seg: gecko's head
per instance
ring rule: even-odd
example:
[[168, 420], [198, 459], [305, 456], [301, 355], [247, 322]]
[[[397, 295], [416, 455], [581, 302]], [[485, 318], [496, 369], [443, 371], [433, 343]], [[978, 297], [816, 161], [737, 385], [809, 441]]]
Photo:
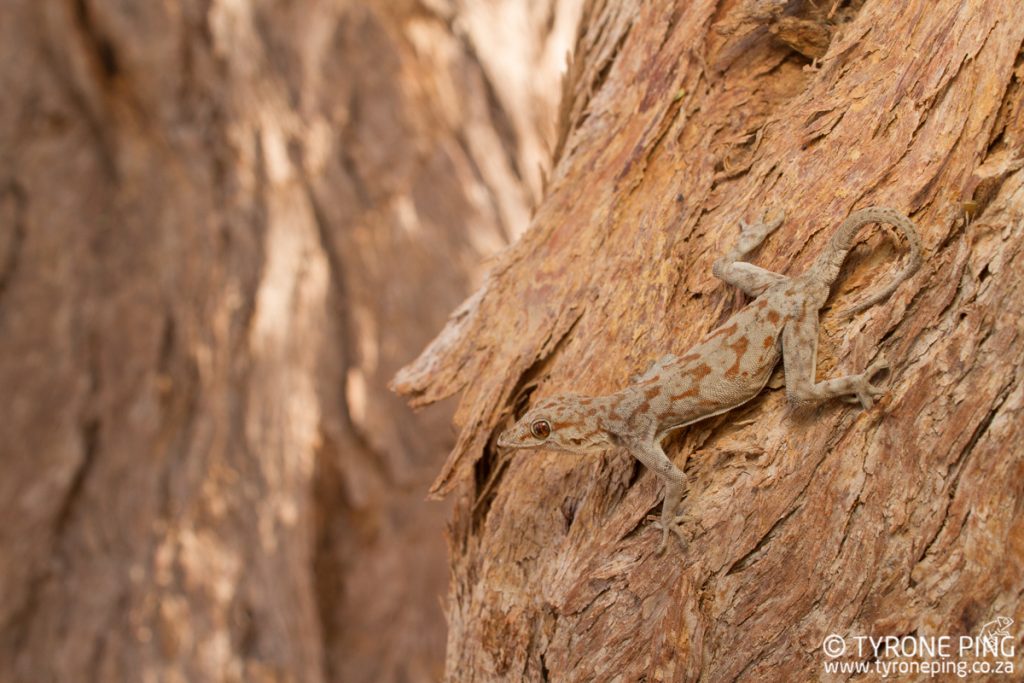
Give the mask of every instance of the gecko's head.
[[544, 399], [526, 413], [512, 426], [499, 436], [497, 446], [507, 448], [540, 448], [577, 453], [584, 453], [607, 448], [612, 445], [606, 432], [598, 426], [596, 420], [598, 399], [567, 395]]

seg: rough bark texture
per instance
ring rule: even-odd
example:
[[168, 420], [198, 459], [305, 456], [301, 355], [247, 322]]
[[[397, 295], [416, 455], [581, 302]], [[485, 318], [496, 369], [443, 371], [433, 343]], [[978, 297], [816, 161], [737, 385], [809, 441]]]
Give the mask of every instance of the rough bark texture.
[[[823, 677], [822, 639], [827, 635], [973, 634], [997, 614], [1024, 621], [1024, 328], [1024, 103], [1024, 23], [1015, 0], [873, 2], [594, 2], [586, 5], [562, 112], [559, 158], [531, 228], [495, 265], [488, 279], [420, 358], [397, 375], [396, 386], [421, 406], [461, 391], [458, 442], [434, 485], [435, 494], [455, 493], [447, 673], [451, 680], [809, 680]], [[786, 224], [755, 254], [755, 263], [783, 273], [800, 273], [850, 210], [872, 204], [889, 205], [914, 217], [926, 247], [925, 265], [889, 301], [847, 320], [823, 311], [818, 376], [862, 370], [880, 351], [893, 363], [887, 394], [870, 412], [838, 402], [807, 409], [790, 408], [778, 384], [738, 411], [697, 424], [669, 440], [669, 452], [691, 477], [683, 508], [696, 519], [689, 548], [654, 556], [661, 534], [647, 518], [660, 505], [661, 482], [620, 451], [587, 458], [541, 452], [497, 453], [493, 436], [532, 400], [567, 391], [596, 395], [618, 389], [665, 352], [679, 353], [742, 306], [744, 297], [711, 276], [711, 261], [737, 238], [739, 221], [786, 210]], [[901, 250], [878, 230], [852, 256], [832, 299], [837, 309], [888, 277]]]
[[[479, 280], [480, 263], [524, 228], [542, 180], [537, 163], [555, 117], [559, 63], [574, 33], [574, 2], [404, 2], [172, 0], [134, 3], [111, 0], [6, 0], [0, 16], [0, 519], [0, 681], [160, 680], [435, 681], [444, 661], [444, 506], [423, 502], [426, 487], [452, 443], [449, 405], [414, 417], [384, 382], [423, 345]], [[538, 89], [524, 97], [502, 59], [533, 67]]]

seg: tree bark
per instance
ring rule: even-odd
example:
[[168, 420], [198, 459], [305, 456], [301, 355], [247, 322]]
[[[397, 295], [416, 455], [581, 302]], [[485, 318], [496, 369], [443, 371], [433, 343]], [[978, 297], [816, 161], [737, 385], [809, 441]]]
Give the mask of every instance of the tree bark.
[[574, 27], [573, 2], [400, 2], [175, 0], [134, 4], [107, 0], [8, 0], [0, 11], [0, 383], [0, 681], [436, 680], [443, 668], [444, 507], [422, 501], [428, 482], [452, 444], [449, 405], [414, 416], [384, 385], [480, 281], [480, 264], [524, 228], [541, 184], [540, 154], [557, 103], [539, 90], [518, 98], [495, 47], [535, 68], [539, 85], [554, 80]]
[[[1011, 617], [1019, 653], [1024, 615], [1024, 359], [1024, 97], [1024, 28], [1018, 3], [1008, 1], [910, 0], [906, 2], [593, 2], [585, 9], [565, 95], [553, 178], [528, 232], [499, 259], [487, 280], [422, 355], [399, 373], [394, 386], [422, 406], [459, 392], [458, 441], [433, 486], [435, 495], [455, 494], [447, 670], [449, 680], [826, 680], [822, 642], [827, 635], [972, 635], [996, 616]], [[902, 250], [878, 231], [853, 253], [822, 317], [818, 376], [858, 372], [881, 353], [892, 363], [885, 396], [868, 412], [837, 401], [811, 408], [790, 408], [778, 380], [745, 407], [699, 423], [668, 439], [669, 454], [690, 476], [682, 509], [693, 517], [689, 547], [655, 555], [661, 533], [649, 521], [661, 501], [662, 482], [621, 451], [588, 458], [539, 451], [499, 454], [495, 435], [539, 398], [562, 393], [602, 394], [619, 389], [664, 353], [681, 353], [743, 305], [745, 297], [711, 276], [712, 261], [738, 237], [738, 222], [786, 211], [785, 223], [754, 256], [756, 264], [784, 274], [801, 273], [852, 209], [887, 205], [913, 216], [925, 243], [925, 265], [886, 302], [847, 320], [834, 313], [893, 273]]]

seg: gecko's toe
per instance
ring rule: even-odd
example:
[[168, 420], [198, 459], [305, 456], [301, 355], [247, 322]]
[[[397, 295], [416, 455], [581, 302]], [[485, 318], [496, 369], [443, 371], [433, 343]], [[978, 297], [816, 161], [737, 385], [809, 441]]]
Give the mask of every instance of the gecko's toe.
[[[661, 541], [656, 552], [656, 556], [663, 554], [667, 547], [669, 540], [669, 532], [671, 531], [680, 541], [684, 549], [686, 548], [690, 539], [685, 534], [676, 521], [670, 522], [666, 524], [659, 520], [654, 522], [654, 526], [662, 530], [662, 534]], [[692, 519], [687, 517], [686, 519]]]
[[664, 553], [667, 547], [668, 541], [668, 529], [663, 527], [662, 539], [656, 552], [656, 555], [660, 556]]
[[861, 405], [864, 410], [870, 410], [873, 406], [873, 398], [868, 388], [869, 385], [862, 375], [855, 380], [853, 388], [853, 396]]
[[857, 392], [857, 396], [864, 410], [869, 410], [873, 407], [875, 399], [881, 397], [886, 393], [884, 389], [866, 383], [863, 389]]
[[678, 538], [682, 546], [682, 549], [685, 550], [688, 546], [690, 539], [677, 524], [673, 523], [672, 526], [672, 530], [677, 538]]
[[869, 380], [877, 374], [890, 369], [890, 365], [888, 361], [884, 356], [880, 356], [876, 361], [870, 364], [864, 373], [864, 377]]
[[680, 515], [675, 520], [675, 527], [676, 533], [682, 542], [684, 547], [686, 547], [705, 531], [697, 518], [689, 515]]
[[682, 513], [677, 515], [674, 519], [675, 525], [685, 525], [696, 524], [699, 522], [698, 518], [689, 513]]

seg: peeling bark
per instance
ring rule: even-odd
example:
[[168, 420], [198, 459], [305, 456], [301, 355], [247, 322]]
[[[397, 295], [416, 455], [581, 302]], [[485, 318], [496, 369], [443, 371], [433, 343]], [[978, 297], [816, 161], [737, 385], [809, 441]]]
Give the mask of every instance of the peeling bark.
[[[1024, 621], [1024, 490], [1022, 320], [1024, 312], [1024, 114], [1021, 102], [1024, 26], [1013, 1], [839, 2], [822, 18], [820, 2], [594, 2], [586, 6], [561, 109], [556, 165], [530, 230], [496, 262], [487, 280], [418, 359], [398, 373], [394, 386], [421, 406], [462, 392], [456, 415], [459, 439], [433, 485], [435, 496], [455, 496], [447, 672], [449, 680], [812, 680], [825, 677], [821, 644], [827, 634], [971, 636], [997, 615]], [[779, 380], [739, 410], [694, 425], [668, 441], [668, 451], [691, 481], [684, 502], [693, 539], [686, 550], [654, 556], [661, 535], [648, 518], [660, 504], [662, 484], [620, 451], [587, 458], [540, 452], [499, 455], [492, 442], [500, 429], [540, 397], [569, 392], [600, 395], [620, 388], [664, 353], [679, 353], [742, 306], [744, 297], [711, 277], [711, 262], [736, 237], [738, 221], [786, 210], [786, 222], [753, 257], [756, 264], [784, 274], [801, 273], [850, 211], [871, 204], [891, 206], [914, 217], [925, 243], [926, 263], [890, 300], [848, 320], [834, 314], [885, 278], [900, 250], [886, 238], [870, 237], [852, 255], [822, 317], [818, 375], [859, 371], [881, 352], [893, 363], [886, 396], [869, 412], [837, 402], [810, 409], [788, 407]], [[782, 15], [791, 27], [819, 21], [828, 46], [820, 60], [779, 34]]]

